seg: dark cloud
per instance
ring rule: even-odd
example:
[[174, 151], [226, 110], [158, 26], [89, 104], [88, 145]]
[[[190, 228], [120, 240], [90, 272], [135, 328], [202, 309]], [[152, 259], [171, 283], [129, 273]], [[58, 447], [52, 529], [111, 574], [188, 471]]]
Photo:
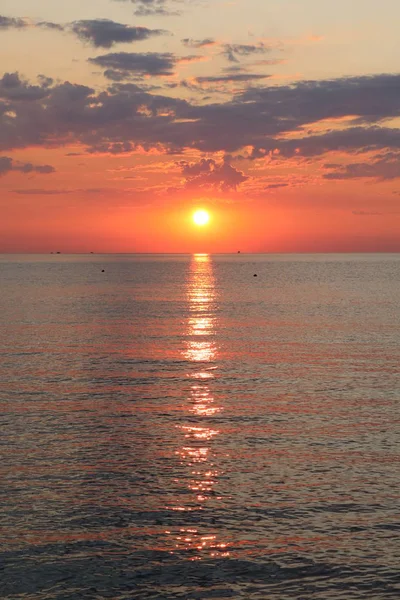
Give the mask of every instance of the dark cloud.
[[38, 74], [37, 78], [42, 88], [47, 88], [51, 86], [54, 82], [54, 80], [50, 77], [46, 76], [42, 74]]
[[[383, 126], [387, 120], [400, 115], [400, 75], [383, 75], [313, 82], [302, 82], [296, 85], [253, 88], [225, 102], [204, 102], [200, 105], [155, 93], [134, 83], [114, 82], [107, 90], [98, 92], [88, 87], [67, 82], [54, 84], [42, 77], [40, 85], [31, 85], [16, 74], [6, 74], [0, 81], [0, 150], [5, 151], [34, 145], [59, 146], [72, 143], [82, 144], [92, 152], [124, 153], [133, 151], [139, 146], [144, 149], [159, 148], [174, 154], [185, 148], [196, 149], [205, 153], [220, 151], [227, 154], [240, 152], [243, 147], [251, 147], [243, 157], [250, 159], [262, 158], [272, 153], [281, 159], [299, 156], [305, 159], [334, 151], [358, 153], [400, 148], [400, 128]], [[177, 59], [171, 54], [135, 54], [115, 53], [96, 58], [94, 64], [123, 73], [138, 75], [171, 73]], [[337, 119], [337, 128], [318, 135], [311, 134], [310, 124], [322, 120]], [[331, 173], [337, 177], [342, 172], [335, 167]]]
[[342, 130], [331, 131], [321, 135], [313, 136], [309, 136], [295, 140], [282, 140], [276, 146], [280, 151], [282, 155], [289, 157], [299, 154], [305, 157], [311, 157], [321, 155], [330, 151], [355, 152], [366, 152], [382, 148], [400, 148], [400, 130], [396, 128], [370, 127], [356, 127]]
[[158, 29], [151, 30], [145, 27], [133, 27], [106, 19], [97, 19], [93, 20], [84, 20], [76, 21], [71, 24], [71, 29], [82, 41], [86, 41], [97, 47], [109, 48], [116, 43], [127, 43], [145, 40], [151, 37], [167, 33], [166, 31]]
[[34, 165], [31, 163], [25, 163], [13, 160], [12, 158], [4, 156], [0, 156], [0, 177], [10, 172], [15, 171], [21, 172], [27, 174], [31, 173], [48, 174], [55, 172], [54, 166], [46, 165]]
[[42, 99], [50, 93], [49, 88], [53, 81], [51, 78], [47, 78], [43, 76], [38, 77], [40, 85], [31, 85], [27, 82], [21, 79], [18, 73], [6, 73], [0, 80], [0, 98], [11, 100], [31, 100], [33, 101]]
[[211, 38], [206, 38], [201, 40], [197, 40], [190, 38], [186, 38], [181, 40], [184, 46], [192, 48], [201, 48], [214, 45], [217, 42]]
[[129, 142], [125, 141], [126, 142], [111, 143], [107, 143], [107, 142], [94, 145], [88, 149], [88, 153], [93, 154], [99, 153], [119, 155], [120, 154], [125, 154], [133, 152], [135, 148], [135, 145]]
[[[180, 15], [180, 12], [174, 9], [169, 6], [175, 3], [170, 0], [116, 0], [122, 2], [131, 2], [135, 6], [135, 10], [134, 14], [138, 16], [171, 16]], [[179, 2], [179, 0], [175, 0], [175, 2]]]
[[194, 163], [189, 163], [186, 161], [181, 161], [177, 164], [181, 169], [183, 175], [189, 179], [187, 180], [193, 179], [201, 175], [207, 174], [212, 172], [216, 166], [216, 162], [212, 159], [201, 159], [201, 161]]
[[20, 28], [18, 29], [24, 28], [28, 26], [27, 22], [20, 18], [14, 18], [3, 16], [0, 15], [0, 30], [3, 30], [15, 28]]
[[89, 59], [90, 62], [105, 69], [105, 75], [110, 79], [118, 81], [128, 77], [133, 74], [138, 75], [165, 76], [173, 74], [175, 65], [177, 60], [173, 54], [169, 53], [158, 53], [154, 52], [140, 53], [131, 53], [121, 52], [119, 53], [112, 53]]
[[[0, 86], [0, 98], [4, 97], [8, 99], [8, 110], [0, 120], [0, 150], [5, 150], [13, 147], [20, 148], [32, 145], [59, 146], [64, 144], [69, 137], [76, 135], [77, 128], [82, 127], [86, 128], [92, 119], [88, 108], [93, 90], [87, 87], [66, 82], [49, 88], [40, 88], [38, 92], [35, 86], [29, 86], [25, 82], [21, 87], [12, 88], [14, 94], [10, 94], [9, 87]], [[88, 124], [83, 125], [88, 118]]]
[[[31, 26], [60, 32], [69, 31], [76, 35], [82, 42], [88, 42], [97, 47], [109, 48], [118, 43], [129, 43], [146, 40], [151, 37], [166, 34], [169, 32], [159, 29], [149, 29], [145, 27], [131, 26], [113, 21], [108, 19], [93, 19], [89, 20], [80, 20], [64, 25], [47, 21], [41, 21]], [[22, 19], [4, 17], [0, 16], [0, 29], [17, 28], [24, 28], [29, 24]]]
[[181, 161], [177, 163], [186, 179], [184, 185], [185, 188], [210, 189], [215, 189], [219, 191], [227, 191], [236, 190], [239, 185], [249, 179], [243, 173], [232, 166], [227, 159], [219, 163], [212, 159], [202, 159], [196, 163], [189, 163], [185, 161]]
[[324, 167], [330, 169], [334, 169], [333, 172], [323, 174], [325, 178], [338, 180], [345, 179], [368, 178], [372, 178], [378, 181], [390, 180], [400, 178], [400, 154], [395, 154], [389, 153], [387, 156], [371, 162], [359, 162], [345, 165], [339, 164], [325, 164]]
[[5, 174], [8, 172], [13, 170], [13, 162], [11, 158], [7, 157], [0, 157], [0, 176]]
[[225, 44], [223, 47], [223, 53], [230, 62], [239, 62], [239, 57], [247, 57], [251, 55], [258, 54], [264, 54], [270, 52], [271, 48], [262, 43], [256, 45], [240, 44]]
[[117, 70], [113, 69], [106, 69], [103, 74], [109, 80], [115, 82], [121, 82], [129, 78], [130, 74], [128, 71]]
[[[31, 25], [33, 27], [62, 32], [69, 31], [76, 35], [81, 41], [88, 42], [97, 47], [109, 48], [118, 43], [129, 43], [142, 41], [154, 36], [169, 34], [167, 31], [159, 29], [149, 29], [145, 27], [135, 26], [131, 26], [113, 21], [108, 19], [89, 19], [87, 20], [80, 20], [64, 25], [47, 21], [41, 21]], [[29, 27], [29, 23], [22, 19], [18, 18], [11, 18], [0, 16], [0, 29], [21, 28]]]
[[252, 102], [256, 107], [261, 106], [271, 109], [277, 117], [287, 118], [302, 123], [310, 123], [321, 119], [336, 118], [352, 115], [358, 115], [360, 122], [375, 121], [400, 115], [400, 75], [382, 75], [342, 78], [333, 80], [311, 81], [306, 81], [290, 86], [277, 86], [273, 88], [251, 89], [243, 97], [244, 101]]

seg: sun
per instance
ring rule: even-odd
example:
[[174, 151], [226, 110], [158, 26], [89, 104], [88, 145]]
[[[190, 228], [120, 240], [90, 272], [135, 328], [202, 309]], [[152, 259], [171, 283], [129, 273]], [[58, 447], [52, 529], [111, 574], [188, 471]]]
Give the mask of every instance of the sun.
[[209, 213], [205, 210], [203, 209], [199, 209], [201, 210], [196, 210], [193, 214], [193, 220], [196, 225], [201, 226], [208, 224], [210, 217]]

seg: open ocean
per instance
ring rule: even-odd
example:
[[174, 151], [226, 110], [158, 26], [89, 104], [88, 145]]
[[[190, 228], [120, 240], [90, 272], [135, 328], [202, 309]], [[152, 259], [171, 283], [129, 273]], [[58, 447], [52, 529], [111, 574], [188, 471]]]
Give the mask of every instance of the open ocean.
[[400, 451], [399, 420], [400, 380], [400, 255], [236, 255], [53, 255], [0, 257], [0, 472], [0, 596], [6, 600], [101, 599], [180, 600], [227, 599], [264, 600], [375, 600], [400, 598]]

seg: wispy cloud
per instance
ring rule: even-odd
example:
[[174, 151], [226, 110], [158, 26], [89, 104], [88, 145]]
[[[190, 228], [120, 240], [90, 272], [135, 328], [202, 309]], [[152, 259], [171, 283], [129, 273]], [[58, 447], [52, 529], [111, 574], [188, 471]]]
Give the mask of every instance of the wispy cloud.
[[131, 2], [135, 7], [134, 15], [143, 17], [148, 16], [175, 16], [180, 14], [180, 11], [175, 7], [184, 0], [114, 0], [121, 2]]
[[0, 176], [3, 176], [11, 172], [20, 172], [26, 174], [34, 173], [41, 174], [50, 174], [55, 172], [54, 166], [46, 165], [35, 165], [31, 163], [22, 162], [13, 160], [11, 157], [4, 156], [0, 156]]
[[216, 45], [217, 42], [214, 39], [210, 38], [206, 38], [198, 40], [190, 38], [186, 38], [181, 40], [184, 46], [192, 48], [202, 48]]
[[227, 59], [231, 62], [239, 62], [239, 58], [248, 57], [252, 55], [265, 54], [271, 52], [272, 48], [269, 46], [261, 42], [261, 43], [255, 45], [251, 44], [223, 44], [223, 53]]

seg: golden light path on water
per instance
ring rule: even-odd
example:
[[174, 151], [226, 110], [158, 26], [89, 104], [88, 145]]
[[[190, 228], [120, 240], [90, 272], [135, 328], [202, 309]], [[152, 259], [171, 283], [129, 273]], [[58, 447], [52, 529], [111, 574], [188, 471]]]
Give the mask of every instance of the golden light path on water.
[[[210, 501], [215, 502], [221, 499], [215, 490], [219, 475], [211, 443], [221, 433], [217, 428], [208, 426], [208, 420], [222, 411], [210, 390], [210, 381], [214, 378], [217, 367], [218, 350], [215, 338], [216, 334], [216, 292], [212, 261], [209, 255], [197, 254], [192, 257], [187, 285], [187, 299], [189, 315], [187, 325], [187, 337], [185, 357], [198, 368], [189, 370], [188, 376], [192, 381], [188, 403], [188, 416], [192, 414], [191, 423], [177, 426], [182, 430], [184, 438], [182, 445], [177, 452], [181, 460], [181, 464], [190, 470], [189, 488], [193, 494], [190, 498], [190, 506], [182, 506], [180, 510], [204, 510]], [[211, 532], [201, 532], [195, 527], [182, 529], [177, 539], [177, 548], [198, 551], [194, 559], [201, 559], [200, 551], [212, 556], [228, 556], [227, 544], [217, 540], [217, 536]]]

